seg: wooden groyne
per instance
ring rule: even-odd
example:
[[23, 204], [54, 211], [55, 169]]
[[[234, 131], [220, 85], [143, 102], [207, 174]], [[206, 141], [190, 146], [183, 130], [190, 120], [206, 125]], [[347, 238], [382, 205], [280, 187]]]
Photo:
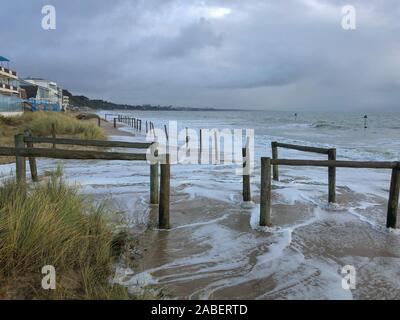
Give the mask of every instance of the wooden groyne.
[[[336, 160], [336, 148], [322, 148], [309, 146], [281, 143], [275, 141], [271, 142], [272, 156], [273, 161], [278, 159], [278, 147], [283, 148], [313, 153], [328, 155], [328, 160], [332, 160], [332, 161]], [[332, 203], [336, 202], [336, 168], [331, 166], [332, 167], [328, 167], [328, 202]], [[278, 164], [273, 164], [273, 180], [279, 181], [279, 168]]]
[[[336, 160], [336, 148], [326, 148], [302, 145], [283, 143], [273, 141], [271, 144], [272, 154], [271, 158], [267, 157], [261, 157], [261, 187], [260, 210], [260, 226], [271, 226], [271, 203], [272, 181], [279, 181], [279, 166], [301, 166], [324, 167], [328, 168], [328, 203], [336, 203], [336, 180], [337, 168], [391, 169], [392, 171], [387, 213], [387, 219], [386, 226], [389, 228], [399, 228], [397, 216], [400, 185], [400, 162], [351, 161]], [[250, 156], [249, 141], [247, 141], [245, 146], [242, 150], [243, 165], [242, 184], [242, 193], [243, 201], [252, 201], [251, 192], [250, 171], [248, 167], [251, 161]], [[281, 148], [326, 155], [328, 160], [283, 159], [279, 159], [279, 148]], [[133, 127], [137, 130], [141, 131], [141, 120], [120, 115], [114, 118], [114, 126], [116, 126], [116, 121], [124, 123]], [[199, 164], [201, 164], [201, 157], [203, 149], [203, 132], [200, 128], [199, 153]], [[218, 151], [218, 141], [216, 133], [214, 131], [215, 155], [215, 161], [219, 164]], [[154, 123], [146, 121], [146, 133], [153, 130], [155, 137], [154, 127]], [[188, 128], [186, 126], [186, 147], [189, 148], [190, 137]], [[158, 167], [152, 167], [151, 176], [156, 176], [158, 173]], [[167, 126], [163, 125], [166, 138], [168, 140], [168, 133]], [[41, 141], [43, 142], [50, 143], [49, 137]], [[150, 203], [157, 202], [158, 199], [154, 198]], [[30, 143], [34, 142], [29, 139], [26, 140]], [[165, 177], [170, 175], [164, 173]], [[169, 213], [169, 210], [162, 210]]]
[[273, 166], [307, 166], [320, 167], [337, 168], [352, 168], [375, 169], [391, 169], [392, 171], [389, 196], [387, 214], [386, 228], [399, 228], [397, 216], [399, 196], [400, 186], [400, 162], [383, 162], [361, 161], [318, 160], [281, 159], [272, 159], [268, 157], [261, 157], [261, 178], [260, 213], [259, 224], [262, 226], [271, 226], [271, 209], [272, 189], [271, 172]]

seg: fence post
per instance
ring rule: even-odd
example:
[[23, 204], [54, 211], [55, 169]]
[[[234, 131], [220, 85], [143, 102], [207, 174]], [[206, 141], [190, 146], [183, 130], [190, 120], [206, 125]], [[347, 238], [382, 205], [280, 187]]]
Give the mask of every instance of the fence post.
[[[16, 179], [17, 183], [25, 184], [26, 182], [26, 168], [25, 157], [17, 156], [16, 157]], [[19, 134], [15, 135], [15, 148], [18, 149], [23, 149], [25, 148], [24, 135], [22, 134]]]
[[218, 164], [219, 164], [219, 155], [218, 136], [216, 131], [214, 131], [214, 135], [215, 151], [215, 163]]
[[[277, 142], [271, 142], [272, 154], [272, 159], [278, 159], [278, 147]], [[273, 165], [273, 180], [278, 181], [279, 181], [279, 169], [278, 165]]]
[[101, 119], [99, 115], [98, 120], [98, 127], [101, 127]]
[[388, 205], [387, 218], [387, 222], [386, 224], [387, 228], [396, 228], [398, 227], [397, 222], [397, 216], [399, 196], [400, 184], [400, 162], [398, 162], [396, 167], [392, 169], [391, 181], [389, 197]]
[[[153, 204], [158, 204], [159, 202], [159, 165], [158, 160], [155, 164], [151, 164], [150, 167], [150, 203]], [[150, 150], [152, 154], [157, 157], [158, 155], [158, 151], [154, 143], [151, 147], [151, 150]]]
[[148, 124], [147, 119], [145, 125], [146, 123], [146, 135], [148, 132]]
[[[54, 123], [52, 123], [52, 138], [55, 139], [56, 139], [56, 128]], [[56, 145], [54, 142], [53, 144], [53, 149], [57, 148], [56, 147]]]
[[250, 180], [249, 168], [246, 166], [250, 165], [250, 157], [249, 159], [250, 153], [248, 149], [247, 151], [248, 145], [245, 146], [247, 147], [243, 148], [242, 147], [243, 165], [243, 188], [242, 192], [243, 196], [243, 201], [247, 202], [251, 201]]
[[[329, 203], [335, 203], [336, 201], [336, 167], [329, 167], [328, 170], [328, 185], [329, 183], [328, 192], [328, 199]], [[336, 159], [336, 149], [332, 148], [334, 149], [329, 149], [328, 154], [328, 160], [332, 160], [335, 161]]]
[[116, 128], [116, 120], [118, 119], [114, 118], [113, 123], [114, 128]]
[[199, 146], [199, 162], [201, 165], [202, 153], [202, 129], [200, 129]]
[[170, 215], [169, 213], [170, 205], [170, 159], [169, 154], [165, 154], [165, 162], [160, 165], [161, 169], [160, 182], [160, 193], [159, 216], [159, 229], [170, 229]]
[[167, 127], [165, 124], [164, 126], [166, 137], [167, 142], [169, 139], [168, 134]]
[[271, 159], [263, 157], [261, 160], [261, 184], [260, 207], [260, 220], [259, 222], [260, 226], [271, 226]]
[[[39, 181], [38, 180], [37, 167], [36, 162], [36, 158], [34, 157], [29, 157], [29, 162], [32, 180], [35, 182]], [[31, 137], [32, 135], [29, 129], [25, 129], [24, 132], [24, 137], [27, 138], [27, 137]], [[26, 144], [28, 148], [33, 148], [34, 146], [32, 142], [27, 142]]]

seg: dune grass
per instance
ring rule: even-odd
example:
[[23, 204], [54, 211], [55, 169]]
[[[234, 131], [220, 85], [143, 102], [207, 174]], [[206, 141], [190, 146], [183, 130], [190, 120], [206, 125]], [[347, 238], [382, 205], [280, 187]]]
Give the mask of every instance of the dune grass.
[[24, 129], [30, 129], [33, 135], [40, 136], [50, 136], [52, 132], [52, 124], [55, 124], [56, 134], [59, 136], [67, 136], [85, 139], [96, 139], [103, 140], [106, 138], [103, 130], [90, 121], [79, 120], [73, 115], [68, 113], [38, 112], [33, 113], [29, 112], [25, 112], [23, 115], [14, 117], [4, 117], [0, 116], [0, 144], [8, 145], [13, 143], [14, 135], [19, 133], [23, 133]]
[[[80, 194], [76, 186], [69, 186], [63, 181], [61, 170], [58, 170], [49, 177], [48, 181], [28, 187], [26, 194], [24, 187], [12, 181], [6, 181], [0, 188], [0, 298], [11, 299], [125, 299], [129, 298], [127, 291], [124, 287], [116, 285], [109, 285], [116, 257], [115, 252], [121, 252], [115, 245], [121, 245], [120, 239], [116, 241], [111, 227], [107, 220], [104, 205], [97, 206]], [[44, 290], [41, 286], [41, 281], [44, 276], [41, 271], [44, 265], [51, 265], [55, 267], [56, 273], [56, 290]]]
[[[68, 113], [40, 112], [25, 112], [22, 116], [8, 117], [0, 116], [0, 146], [14, 146], [14, 137], [16, 134], [23, 133], [25, 129], [30, 129], [33, 135], [40, 136], [51, 136], [52, 132], [52, 125], [54, 122], [57, 137], [75, 138], [84, 139], [106, 140], [106, 136], [103, 130], [97, 126], [95, 122], [90, 121], [90, 117], [85, 120], [80, 120], [72, 114]], [[15, 162], [15, 157], [0, 157], [0, 164]], [[73, 148], [65, 145], [64, 149]]]

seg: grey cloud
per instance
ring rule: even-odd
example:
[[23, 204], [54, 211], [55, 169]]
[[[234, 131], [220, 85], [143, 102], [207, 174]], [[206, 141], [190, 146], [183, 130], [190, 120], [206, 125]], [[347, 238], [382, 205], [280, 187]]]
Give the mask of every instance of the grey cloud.
[[[347, 0], [250, 0], [246, 1], [228, 0], [183, 1], [179, 0], [123, 0], [51, 1], [57, 10], [57, 31], [45, 31], [40, 28], [41, 7], [50, 1], [3, 0], [0, 21], [1, 54], [12, 59], [11, 66], [24, 76], [36, 76], [54, 79], [73, 92], [123, 103], [146, 103], [182, 105], [186, 106], [255, 107], [273, 109], [330, 109], [341, 110], [356, 109], [397, 110], [400, 99], [399, 82], [400, 58], [400, 3], [396, 0], [379, 1]], [[358, 24], [356, 31], [344, 31], [341, 27], [341, 6], [352, 3], [357, 9]], [[217, 7], [231, 8], [231, 13], [223, 17], [212, 16]]]
[[217, 47], [221, 46], [223, 39], [223, 34], [216, 33], [209, 22], [204, 18], [200, 18], [200, 20], [181, 29], [178, 36], [173, 38], [164, 39], [164, 43], [160, 48], [158, 53], [160, 57], [181, 57], [206, 47]]

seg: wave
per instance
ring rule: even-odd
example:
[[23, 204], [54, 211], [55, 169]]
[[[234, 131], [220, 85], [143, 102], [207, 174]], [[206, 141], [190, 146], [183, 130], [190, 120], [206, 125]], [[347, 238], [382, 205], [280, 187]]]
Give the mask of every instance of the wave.
[[310, 126], [313, 128], [319, 129], [323, 128], [332, 129], [340, 129], [347, 128], [343, 125], [340, 125], [332, 122], [322, 121], [318, 121], [314, 123]]

